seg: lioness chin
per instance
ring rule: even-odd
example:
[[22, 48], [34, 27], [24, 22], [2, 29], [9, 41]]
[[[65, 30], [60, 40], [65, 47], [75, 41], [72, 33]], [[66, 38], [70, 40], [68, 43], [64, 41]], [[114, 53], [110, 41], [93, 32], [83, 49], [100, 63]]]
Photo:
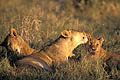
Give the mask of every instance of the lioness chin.
[[46, 48], [36, 53], [30, 55], [22, 59], [17, 62], [18, 65], [30, 65], [36, 68], [40, 68], [42, 67], [44, 69], [48, 70], [48, 71], [52, 69], [50, 68], [53, 64], [54, 63], [58, 63], [68, 61], [68, 57], [74, 56], [74, 54], [72, 52], [78, 45], [86, 43], [88, 41], [87, 36], [85, 32], [81, 32], [73, 30], [63, 30], [65, 31], [61, 32], [61, 34], [59, 38], [55, 40], [55, 42]]

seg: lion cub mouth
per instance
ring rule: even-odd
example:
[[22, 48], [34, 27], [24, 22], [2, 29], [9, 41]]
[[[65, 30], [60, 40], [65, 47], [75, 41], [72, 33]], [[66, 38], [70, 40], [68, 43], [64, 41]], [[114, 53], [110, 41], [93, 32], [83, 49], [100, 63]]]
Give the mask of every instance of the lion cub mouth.
[[94, 55], [95, 55], [95, 53], [96, 51], [92, 49], [88, 49], [89, 53], [89, 54]]

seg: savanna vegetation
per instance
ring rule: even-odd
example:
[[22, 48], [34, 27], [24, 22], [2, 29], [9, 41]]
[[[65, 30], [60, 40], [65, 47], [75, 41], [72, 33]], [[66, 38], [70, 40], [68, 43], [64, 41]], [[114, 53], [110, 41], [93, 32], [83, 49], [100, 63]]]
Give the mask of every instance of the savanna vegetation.
[[[113, 53], [120, 54], [120, 4], [120, 0], [0, 0], [0, 44], [4, 40], [10, 29], [11, 28], [15, 28], [17, 31], [22, 37], [32, 48], [37, 49], [41, 49], [46, 46], [48, 45], [55, 40], [59, 36], [61, 31], [65, 30], [74, 29], [87, 32], [88, 33], [97, 38], [101, 36], [103, 36], [105, 40], [103, 44], [103, 48], [108, 51]], [[53, 69], [57, 67], [58, 71], [51, 72], [29, 68], [18, 70], [16, 66], [14, 64], [10, 65], [10, 61], [12, 54], [12, 52], [8, 52], [5, 47], [0, 46], [0, 80], [41, 80], [39, 79], [46, 80], [110, 80], [108, 79], [119, 80], [120, 78], [120, 65], [112, 69], [109, 73], [105, 71], [104, 67], [101, 63], [103, 62], [99, 61], [98, 61], [94, 64], [87, 60], [86, 59], [87, 52], [84, 48], [84, 45], [80, 45], [77, 49], [74, 50], [76, 57], [72, 58], [70, 58], [70, 61], [62, 64], [55, 65], [54, 64]]]

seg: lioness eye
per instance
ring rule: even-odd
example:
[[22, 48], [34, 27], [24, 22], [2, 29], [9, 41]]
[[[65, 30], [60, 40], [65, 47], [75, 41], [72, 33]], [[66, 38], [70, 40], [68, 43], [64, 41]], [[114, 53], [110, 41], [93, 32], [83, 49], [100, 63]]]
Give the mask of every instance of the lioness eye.
[[85, 38], [84, 36], [83, 39]]

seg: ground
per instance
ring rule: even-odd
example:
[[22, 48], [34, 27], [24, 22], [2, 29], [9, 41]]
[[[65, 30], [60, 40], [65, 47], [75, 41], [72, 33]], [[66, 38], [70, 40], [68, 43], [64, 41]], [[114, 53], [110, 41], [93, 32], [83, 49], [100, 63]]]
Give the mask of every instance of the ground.
[[[119, 24], [120, 18], [120, 1], [118, 0], [100, 0], [102, 1], [96, 0], [90, 0], [90, 2], [85, 3], [84, 0], [80, 2], [77, 6], [73, 4], [72, 0], [71, 1], [67, 0], [57, 0], [59, 1], [53, 0], [11, 0], [0, 0], [0, 43], [2, 42], [8, 33], [11, 27], [15, 28], [25, 41], [33, 48], [37, 49], [41, 49], [46, 46], [53, 42], [59, 36], [61, 31], [65, 29], [74, 29], [84, 31], [89, 33], [96, 38], [97, 38], [102, 35], [104, 38], [103, 48], [108, 51], [114, 53], [120, 54], [120, 22]], [[105, 74], [104, 69], [101, 65], [97, 64], [96, 66], [92, 64], [89, 64], [91, 63], [84, 60], [86, 59], [77, 59], [81, 61], [72, 60], [68, 63], [57, 65], [57, 67], [59, 71], [57, 72], [51, 72], [32, 70], [26, 69], [18, 73], [15, 66], [11, 66], [9, 63], [7, 55], [7, 54], [11, 52], [7, 52], [5, 48], [0, 46], [0, 52], [1, 56], [0, 63], [0, 78], [5, 80], [22, 79], [26, 80], [27, 79], [31, 80], [36, 79], [42, 79], [57, 80], [55, 79], [63, 80], [67, 80], [65, 79], [72, 80], [80, 79], [83, 80], [106, 80], [110, 78], [115, 79], [115, 80], [120, 79], [120, 71], [113, 69], [112, 73], [112, 77], [106, 73]], [[86, 54], [86, 51], [84, 50], [83, 46], [79, 46], [78, 48], [74, 50], [75, 55], [77, 56], [81, 55], [83, 58]]]

